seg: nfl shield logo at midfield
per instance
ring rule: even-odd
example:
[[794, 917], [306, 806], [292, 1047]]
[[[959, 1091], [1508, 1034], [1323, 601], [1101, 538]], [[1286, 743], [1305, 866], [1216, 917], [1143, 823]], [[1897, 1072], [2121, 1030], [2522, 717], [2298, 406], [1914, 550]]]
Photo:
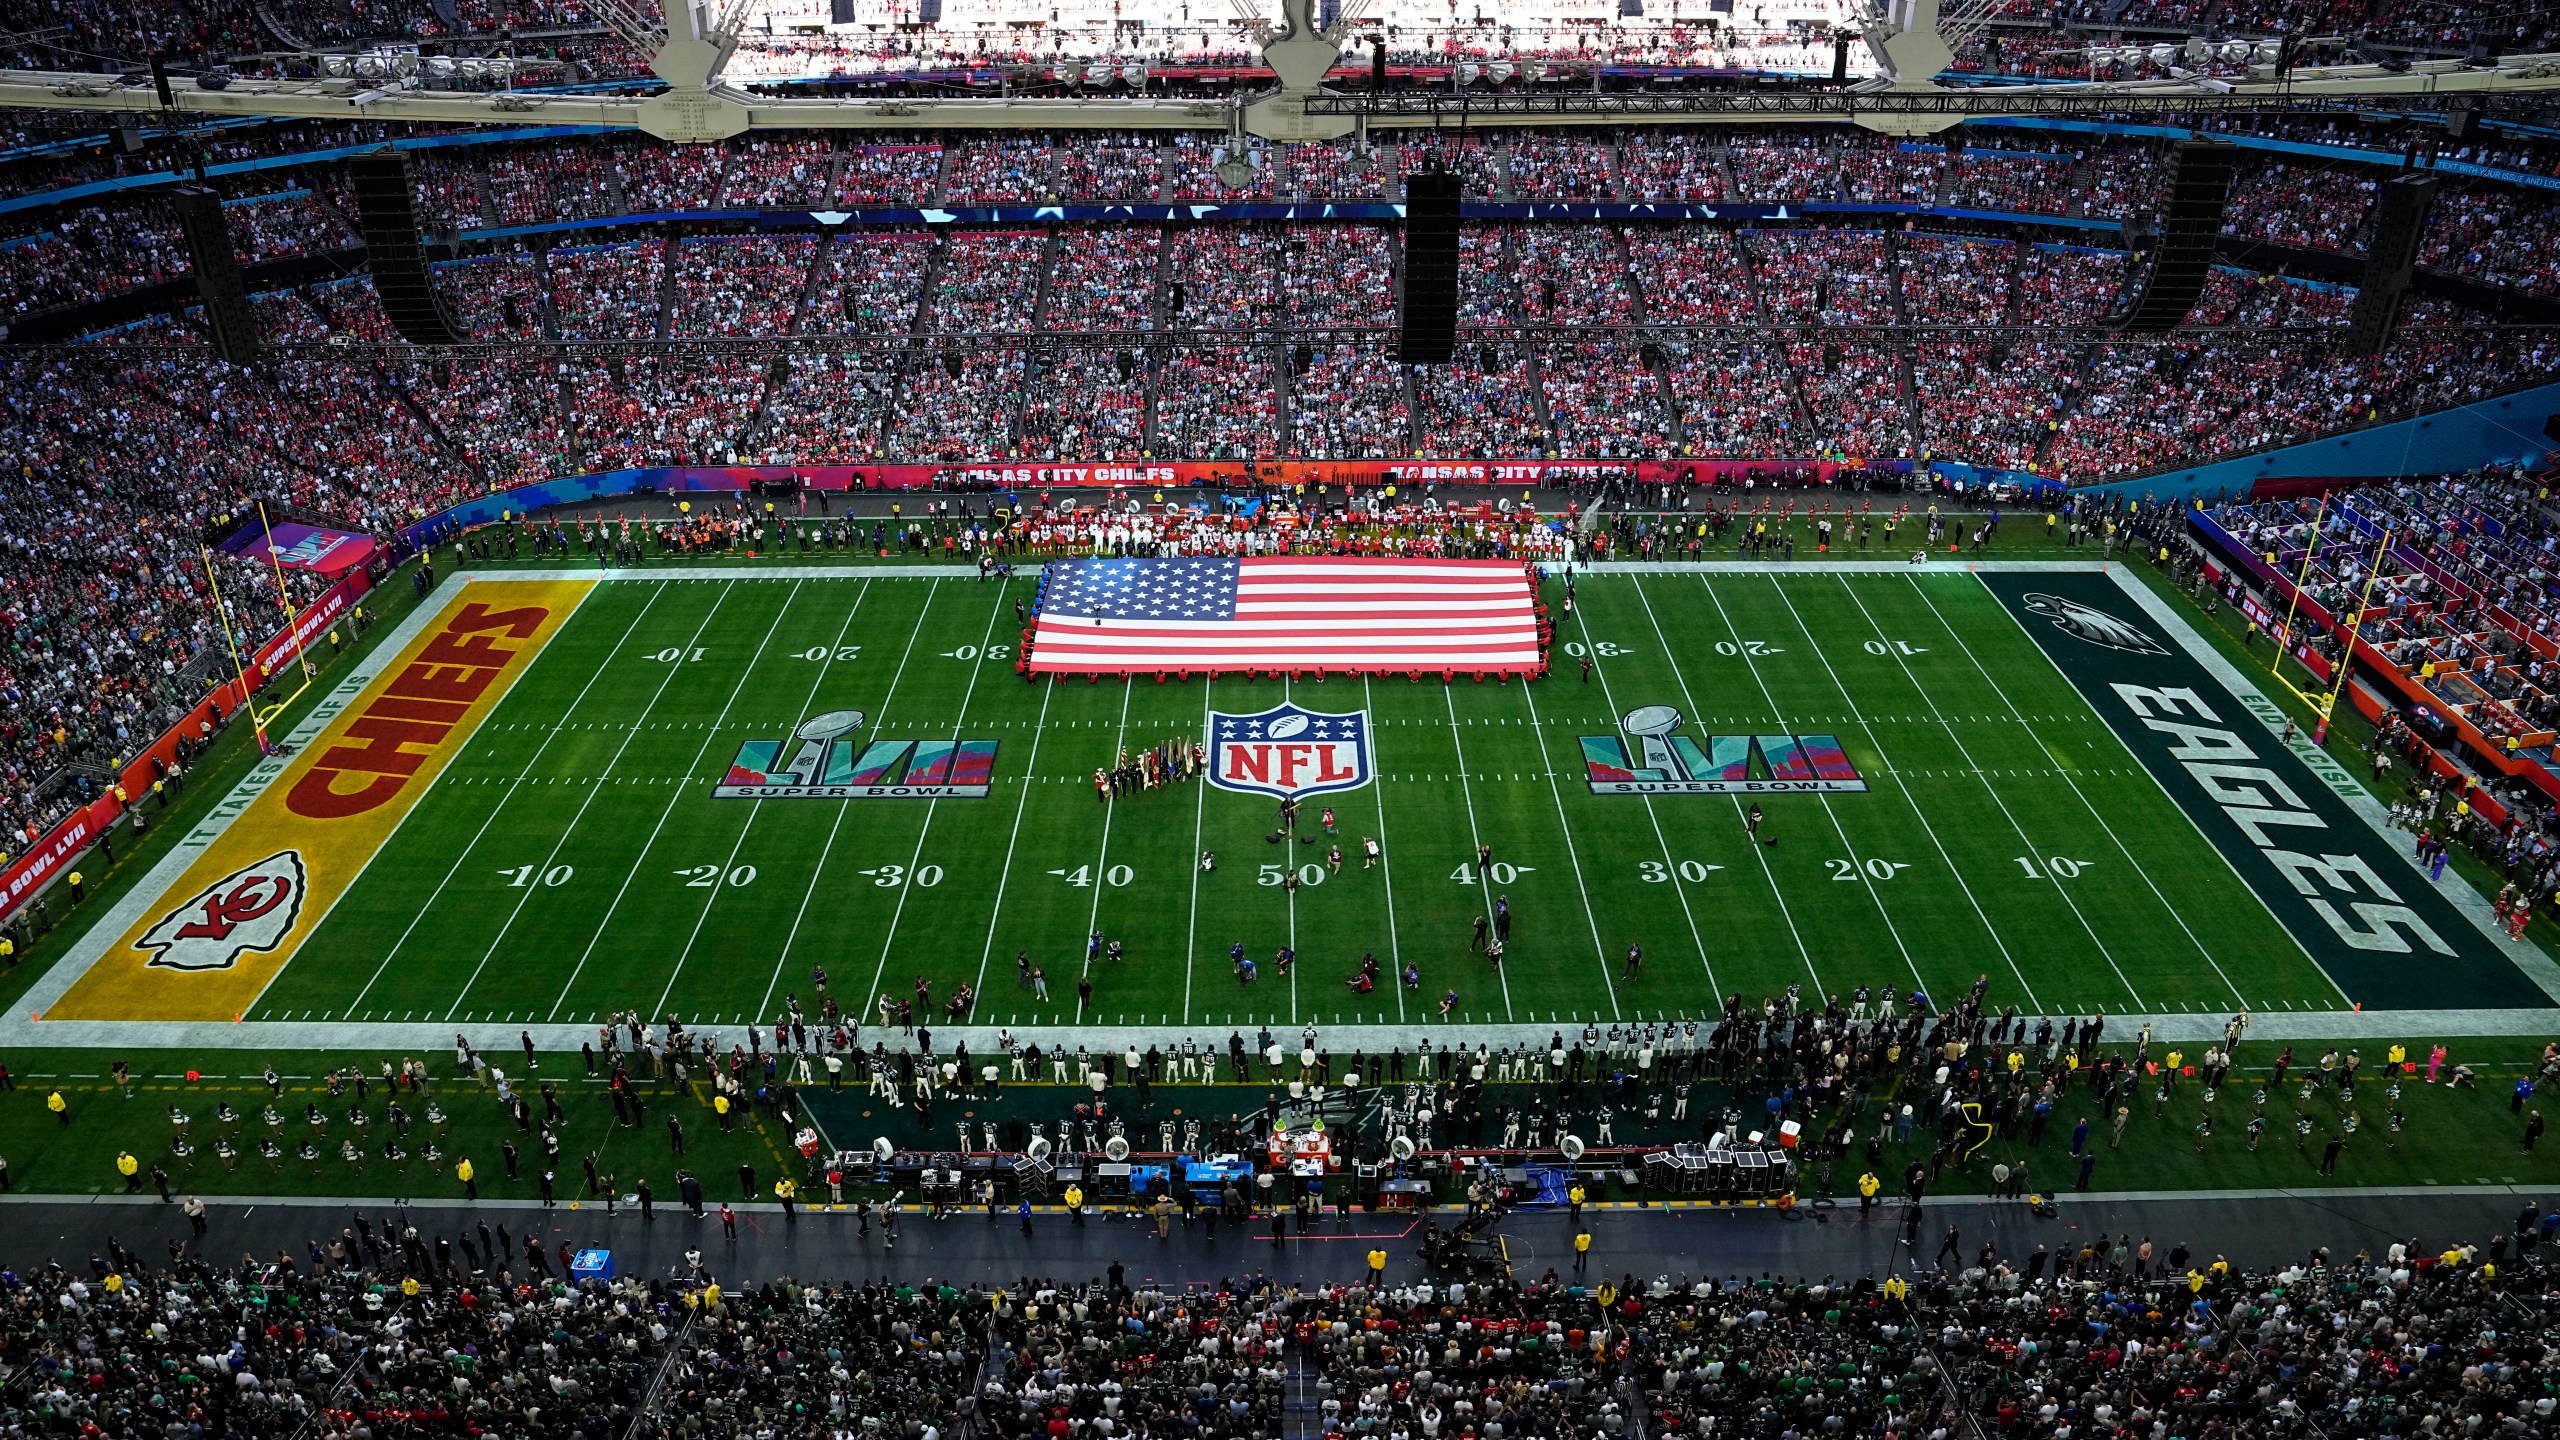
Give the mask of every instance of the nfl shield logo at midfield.
[[1209, 779], [1213, 785], [1234, 791], [1289, 798], [1365, 787], [1373, 780], [1369, 720], [1366, 710], [1338, 714], [1311, 711], [1286, 703], [1255, 714], [1210, 714]]

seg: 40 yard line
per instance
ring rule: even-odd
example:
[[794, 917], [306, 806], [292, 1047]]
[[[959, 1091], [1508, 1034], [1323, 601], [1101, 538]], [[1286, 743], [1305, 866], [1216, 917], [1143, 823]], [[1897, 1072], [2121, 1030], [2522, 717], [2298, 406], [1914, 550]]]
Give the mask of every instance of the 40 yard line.
[[[1471, 784], [1463, 751], [1459, 719], [1455, 709], [1453, 687], [1444, 685], [1444, 695], [1448, 708], [1453, 746], [1456, 752], [1457, 766], [1470, 827], [1470, 852], [1467, 863], [1474, 866], [1483, 846], [1472, 799]], [[1493, 896], [1487, 867], [1477, 866], [1477, 884], [1483, 890], [1484, 918], [1490, 925]], [[1500, 980], [1505, 1001], [1505, 1020], [1515, 1019], [1506, 970], [1497, 964], [1496, 973]], [[1603, 967], [1605, 975], [1606, 960], [1603, 956]]]
[[[1117, 798], [1110, 798], [1105, 801], [1100, 850], [1093, 878], [1094, 895], [1085, 934], [1079, 938], [1081, 961], [1079, 971], [1080, 979], [1089, 974], [1093, 953], [1091, 939], [1098, 928], [1099, 909], [1104, 893], [1108, 888], [1108, 858], [1111, 829], [1117, 806]], [[1120, 747], [1125, 746], [1126, 720], [1130, 701], [1134, 691], [1134, 678], [1126, 678], [1124, 682], [1124, 693], [1112, 754], [1115, 766]], [[1081, 997], [1075, 1014], [1079, 1023], [1085, 1020]]]

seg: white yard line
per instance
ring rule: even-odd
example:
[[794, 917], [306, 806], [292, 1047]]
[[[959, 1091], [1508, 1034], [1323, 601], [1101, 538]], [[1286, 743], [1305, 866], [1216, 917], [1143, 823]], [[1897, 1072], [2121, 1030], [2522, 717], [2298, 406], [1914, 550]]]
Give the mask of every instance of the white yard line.
[[[1447, 702], [1453, 746], [1456, 752], [1459, 776], [1470, 826], [1470, 848], [1466, 863], [1473, 867], [1483, 846], [1476, 813], [1472, 803], [1471, 787], [1460, 732], [1460, 721], [1454, 706], [1454, 686], [1444, 686], [1444, 698]], [[1486, 867], [1477, 867], [1476, 874], [1478, 887], [1483, 891], [1483, 918], [1490, 928], [1493, 897]], [[1496, 970], [1504, 996], [1506, 1021], [1515, 1018], [1506, 969], [1497, 965]]]
[[1842, 698], [1846, 713], [1855, 719], [1901, 795], [1993, 941], [2029, 1003], [2030, 1013], [2042, 1013], [2041, 1003], [2010, 950], [1921, 806], [1887, 756], [1875, 731], [1828, 658], [1827, 652], [1806, 623], [1777, 576], [1768, 578], [1815, 655], [1819, 658]]
[[[1105, 821], [1102, 831], [1098, 858], [1092, 878], [1093, 900], [1084, 934], [1078, 940], [1080, 956], [1079, 979], [1088, 974], [1092, 961], [1091, 937], [1098, 928], [1098, 913], [1103, 896], [1108, 887], [1108, 860], [1110, 836], [1117, 805], [1116, 798], [1105, 800]], [[1116, 766], [1119, 747], [1125, 744], [1128, 708], [1134, 691], [1134, 679], [1125, 679], [1124, 694], [1110, 761], [1104, 768]], [[1079, 1003], [1076, 1017], [1078, 1023], [1090, 1023]]]
[[[1390, 942], [1390, 964], [1394, 971], [1393, 984], [1397, 1007], [1397, 1021], [1402, 1024], [1406, 1018], [1403, 977], [1392, 890], [1392, 852], [1384, 819], [1384, 799], [1387, 783], [1382, 773], [1376, 781], [1379, 834], [1376, 838], [1379, 846]], [[1363, 675], [1363, 707], [1369, 714], [1372, 727], [1376, 723], [1371, 679]], [[1372, 764], [1376, 767], [1379, 758], [1373, 735]]]
[[[689, 653], [735, 590], [734, 582], [724, 586], [663, 676], [649, 702], [634, 712], [639, 717], [626, 726], [612, 756], [589, 783], [574, 815], [550, 848], [535, 875], [547, 873], [597, 795], [604, 791], [603, 781], [648, 723], [646, 719], [680, 672], [684, 663], [682, 653]], [[538, 888], [529, 885], [516, 902], [444, 1017], [452, 1021]]]
[[[738, 854], [768, 802], [760, 798], [751, 802], [749, 813], [735, 840], [671, 975], [667, 989], [671, 993], [676, 975], [682, 972], [717, 901], [729, 889], [728, 878], [735, 871]], [[804, 721], [835, 662], [835, 658], [872, 584], [865, 580], [819, 667], [818, 673], [797, 712]], [[657, 1009], [651, 1012], [650, 1019], [666, 1013], [663, 995]], [[753, 1022], [766, 1012], [762, 1004], [747, 1018]], [[765, 999], [770, 1000], [770, 985]], [[776, 980], [781, 972], [777, 965]]]
[[[438, 902], [499, 815], [518, 792], [553, 740], [565, 732], [565, 725], [547, 728], [536, 748], [465, 846], [457, 851], [448, 870], [413, 913], [411, 919], [365, 984], [339, 1013], [340, 1019], [352, 1019], [369, 993], [428, 914], [442, 914]], [[561, 713], [564, 719], [575, 711], [611, 666], [612, 661], [667, 589], [662, 583], [652, 592], [600, 664], [593, 669], [575, 697]]]
[[[1663, 651], [1666, 665], [1673, 675], [1693, 723], [1705, 723], [1703, 713], [1639, 579], [1630, 576], [1630, 582]], [[1783, 890], [1779, 885], [1763, 848], [1754, 842], [1748, 846], [1756, 859], [1818, 992], [1823, 990], [1823, 984]], [[1605, 670], [1594, 656], [1594, 673], [1601, 675], [1605, 702], [1614, 714], [1620, 714], [1609, 691]], [[1664, 848], [1670, 878], [1665, 882], [1677, 886], [1686, 883], [1679, 878], [1678, 862], [1669, 855], [1667, 843]], [[1738, 795], [1730, 798], [1737, 821], [1743, 817], [1743, 803]], [[1587, 649], [1589, 644], [1586, 620], [1583, 625]], [[1714, 978], [1711, 963], [1708, 967], [1711, 983]], [[1724, 993], [1719, 986], [1714, 993], [1720, 998]]]
[[[915, 878], [941, 797], [928, 798], [926, 814], [894, 905], [889, 926], [883, 940], [882, 957], [876, 977], [885, 977], [885, 966], [892, 950], [906, 900], [917, 886]], [[990, 663], [986, 653], [994, 626], [1008, 598], [999, 585], [996, 605], [991, 611], [975, 656], [970, 662], [971, 671], [953, 727], [954, 760], [977, 681]], [[876, 1006], [876, 982], [873, 995], [865, 997]]]
[[[1538, 736], [1540, 763], [1546, 775], [1587, 922], [1605, 989], [1609, 996], [1612, 1019], [1624, 1018], [1610, 970], [1610, 959], [1597, 925], [1596, 910], [1590, 897], [1555, 774], [1552, 759], [1547, 750], [1547, 737], [1535, 707], [1534, 692], [1535, 680], [1524, 680], [1522, 687], [1532, 725]], [[1712, 992], [1722, 994], [1715, 986], [1714, 972], [1684, 893], [1680, 898], [1693, 938], [1706, 965]], [[1657, 819], [1657, 841], [1663, 839]], [[1651, 797], [1645, 797], [1650, 814]]]
[[[601, 918], [600, 922], [582, 951], [580, 958], [546, 1018], [556, 1017], [558, 1011], [610, 924], [614, 914], [643, 865], [647, 863], [648, 854], [672, 812], [684, 797], [685, 785], [670, 786], [671, 792], [658, 820]], [[688, 777], [698, 769], [704, 756], [718, 739], [729, 710], [744, 691], [765, 648], [770, 642], [775, 627], [768, 626], [747, 666], [743, 668], [737, 681], [714, 722], [707, 728], [696, 754], [684, 769]], [[795, 581], [792, 590], [786, 596], [784, 605], [776, 612], [778, 617], [786, 613], [805, 582]], [[578, 822], [574, 819], [562, 838], [563, 843], [575, 830]], [[733, 584], [721, 594], [723, 602], [735, 590]], [[684, 662], [681, 657], [670, 670], [679, 669]]]
[[[1920, 972], [1904, 938], [1885, 904], [1872, 876], [1865, 870], [1865, 859], [1850, 841], [1828, 795], [1818, 796], [1855, 874], [1877, 908], [1879, 915], [1922, 991], [1927, 992], [1929, 984]], [[1756, 661], [1707, 577], [1700, 576], [1701, 586], [1718, 612], [1720, 621], [1751, 674], [1775, 723], [1784, 729], [1786, 722], [1770, 688], [1758, 669]], [[1763, 848], [1755, 843], [1752, 848], [1757, 851]], [[1742, 804], [1737, 796], [1736, 809]]]
[[[2041, 855], [2053, 853], [2039, 848], [2006, 803], [1987, 772], [1982, 768], [1936, 701], [1918, 679], [1907, 659], [1888, 640], [1886, 649], [1915, 691], [1928, 706], [1931, 714], [1955, 745], [1966, 767], [1981, 778], [1981, 792], [1991, 798], [2020, 840], [2032, 854]], [[2100, 934], [2081, 909], [2067, 887], [2057, 879], [2054, 883], [2055, 892], [2083, 927], [2100, 954], [2139, 1007], [2143, 1003], [2138, 990], [2118, 965]], [[1839, 580], [1845, 592], [1859, 608], [1877, 637], [1884, 638], [1886, 633], [1844, 576]], [[1926, 602], [1925, 589], [1914, 580], [1913, 589]], [[1957, 636], [1959, 646], [1964, 645], [1961, 636]], [[2008, 705], [2004, 695], [2001, 704]], [[1995, 695], [1999, 689], [1994, 681]]]
[[1059, 686], [1053, 680], [1038, 681], [1042, 694], [1040, 714], [1034, 725], [1030, 757], [1022, 778], [1022, 791], [1008, 841], [1006, 855], [1000, 871], [976, 985], [977, 992], [983, 997], [985, 980], [997, 929], [1003, 913], [1003, 903], [1011, 867], [1016, 853], [1023, 818], [1036, 783], [1038, 754], [1050, 701]]
[[[2218, 962], [2204, 943], [2194, 932], [2176, 906], [2170, 903], [2144, 866], [2134, 858], [2129, 849], [2100, 810], [2079, 787], [2070, 769], [2045, 741], [2041, 733], [2021, 720], [2020, 725], [2039, 748], [2044, 751], [2074, 795], [2087, 810], [2131, 869], [2142, 881], [2221, 980], [2228, 987], [2235, 1000], [2243, 1006], [2248, 1004], [2244, 994]], [[1955, 639], [1959, 648], [1999, 699], [2005, 713], [2015, 716], [2018, 712], [2003, 687], [1988, 667], [1981, 662], [1961, 633], [1950, 623], [1928, 595], [1924, 586], [1920, 586], [1915, 579], [1912, 586], [1941, 626]], [[2112, 736], [2113, 732], [2106, 724], [2092, 712], [2088, 720]], [[2134, 757], [2136, 768], [2146, 775], [2150, 774], [2148, 767], [2140, 764], [2139, 757]], [[2315, 964], [2325, 978], [2328, 972]], [[2345, 993], [2340, 989], [2340, 999], [2347, 1000]], [[2167, 796], [2166, 788], [2162, 787], [2163, 796]], [[2039, 655], [2043, 653], [2041, 647], [2037, 647]], [[2063, 683], [2068, 686], [2066, 678]]]
[[[1190, 903], [1186, 932], [1184, 999], [1180, 1019], [1186, 1026], [1191, 1021], [1195, 974], [1200, 867], [1199, 858], [1204, 848], [1206, 792], [1211, 786], [1205, 773], [1194, 778], [1196, 790], [1194, 843], [1188, 860], [1190, 871]], [[1198, 743], [1205, 747], [1210, 735], [1215, 677], [1203, 677], [1203, 723]]]

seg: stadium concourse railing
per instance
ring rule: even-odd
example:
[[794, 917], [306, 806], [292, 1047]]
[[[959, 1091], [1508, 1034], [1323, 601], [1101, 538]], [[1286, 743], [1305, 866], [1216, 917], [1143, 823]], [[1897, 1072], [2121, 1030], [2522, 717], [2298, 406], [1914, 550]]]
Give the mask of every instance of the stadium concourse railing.
[[350, 570], [276, 632], [244, 656], [245, 672], [223, 681], [133, 757], [120, 762], [99, 796], [78, 806], [37, 839], [24, 854], [0, 868], [0, 926], [12, 925], [31, 902], [64, 876], [128, 809], [128, 797], [147, 798], [166, 767], [176, 766], [181, 743], [204, 734], [207, 725], [218, 731], [236, 717], [250, 698], [296, 666], [296, 657], [323, 638], [372, 588], [396, 558], [378, 549], [370, 564]]

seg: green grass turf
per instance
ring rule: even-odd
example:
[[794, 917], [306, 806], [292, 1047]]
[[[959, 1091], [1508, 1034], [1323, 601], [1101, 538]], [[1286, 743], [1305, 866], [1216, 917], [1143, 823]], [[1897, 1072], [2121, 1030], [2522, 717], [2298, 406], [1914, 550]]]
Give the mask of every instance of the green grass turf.
[[[1011, 671], [1012, 605], [1030, 582], [813, 577], [782, 565], [712, 582], [621, 578], [599, 587], [251, 1014], [254, 1019], [582, 1021], [629, 1008], [722, 1024], [771, 1014], [823, 964], [843, 1000], [978, 982], [981, 1023], [1072, 1023], [1089, 930], [1123, 939], [1129, 959], [1095, 967], [1091, 1020], [1103, 1023], [1342, 1023], [1433, 1019], [1441, 990], [1461, 992], [1456, 1019], [1558, 1022], [1695, 1013], [1724, 992], [1921, 984], [1942, 995], [1988, 972], [1997, 998], [2048, 1012], [2339, 1008], [2333, 989], [1980, 585], [1964, 573], [1587, 576], [1558, 643], [1597, 652], [1590, 684], [1567, 663], [1541, 685], [1374, 682], [1024, 685]], [[1268, 846], [1268, 801], [1185, 785], [1098, 805], [1087, 777], [1119, 749], [1202, 732], [1206, 710], [1259, 711], [1285, 695], [1315, 709], [1372, 709], [1380, 783], [1335, 798], [1348, 864], [1296, 893], [1263, 882], [1265, 865], [1317, 866], [1323, 845]], [[1772, 797], [1764, 847], [1748, 843], [1730, 797], [1593, 797], [1582, 782], [1576, 740], [1641, 704], [1675, 704], [1697, 732], [1834, 732], [1873, 787], [1864, 795]], [[863, 708], [873, 735], [998, 739], [995, 794], [980, 800], [743, 802], [708, 795], [742, 738], [779, 738], [808, 714]], [[1509, 962], [1496, 973], [1466, 951], [1489, 890], [1509, 896], [1517, 919]], [[1423, 967], [1423, 988], [1356, 997], [1342, 984], [1364, 951]], [[1235, 941], [1259, 959], [1294, 944], [1299, 971], [1239, 987], [1226, 960]], [[1050, 976], [1047, 1005], [1013, 983], [1017, 950]], [[1511, 870], [1478, 887], [1466, 863], [1479, 839]], [[1380, 836], [1388, 864], [1362, 872], [1359, 836]], [[1635, 942], [1648, 959], [1629, 981], [1619, 958]], [[1204, 845], [1221, 858], [1205, 877], [1190, 862]]]

